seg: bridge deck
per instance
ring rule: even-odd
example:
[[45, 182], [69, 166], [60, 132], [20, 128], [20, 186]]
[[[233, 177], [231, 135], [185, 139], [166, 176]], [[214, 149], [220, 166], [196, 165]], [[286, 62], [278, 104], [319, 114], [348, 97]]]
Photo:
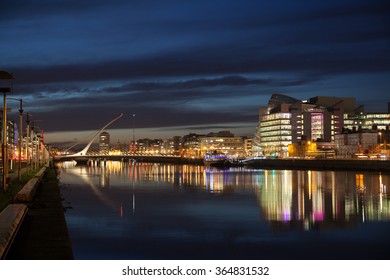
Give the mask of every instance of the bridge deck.
[[108, 160], [119, 161], [124, 161], [134, 160], [138, 162], [162, 163], [185, 164], [203, 164], [203, 159], [195, 158], [188, 158], [177, 156], [143, 155], [86, 155], [82, 156], [74, 155], [63, 156], [54, 158], [55, 161], [69, 161], [73, 160], [77, 162], [84, 163], [95, 160], [100, 161]]

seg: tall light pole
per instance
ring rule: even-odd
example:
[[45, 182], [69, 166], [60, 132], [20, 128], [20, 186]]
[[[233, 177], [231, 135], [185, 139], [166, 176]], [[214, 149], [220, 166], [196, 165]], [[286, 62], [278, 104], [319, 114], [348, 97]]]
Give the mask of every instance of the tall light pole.
[[[7, 111], [6, 96], [7, 92], [11, 92], [11, 88], [9, 87], [2, 87], [0, 90], [3, 94], [3, 127], [2, 132], [3, 130], [2, 137], [2, 152], [3, 170], [2, 183], [3, 191], [6, 191], [8, 187], [8, 159], [7, 138]], [[0, 71], [0, 79], [3, 80], [13, 80], [14, 78], [12, 74], [8, 72], [4, 71]]]
[[23, 113], [23, 100], [21, 99], [10, 98], [8, 99], [16, 100], [20, 102], [19, 115], [19, 133], [18, 148], [19, 152], [18, 153], [18, 178], [20, 181], [21, 177], [21, 164], [22, 148], [23, 130], [22, 128], [23, 124], [22, 125]]
[[133, 148], [134, 154], [136, 150], [135, 139], [135, 116], [137, 115], [133, 114], [132, 117], [133, 115], [132, 121], [133, 119], [132, 123], [133, 121]]
[[29, 154], [30, 136], [30, 128], [29, 113], [26, 113], [26, 169], [28, 174], [29, 172], [29, 166], [30, 162], [29, 160], [30, 154]]
[[[31, 129], [32, 147], [32, 154], [31, 152], [32, 160], [32, 165], [34, 169], [36, 169], [39, 162], [37, 161], [39, 161], [37, 157], [39, 157], [39, 151], [37, 151], [37, 145], [36, 145], [38, 142], [38, 148], [39, 146], [39, 141], [38, 132], [40, 129], [35, 124], [36, 122], [43, 121], [41, 120], [33, 120], [32, 123]], [[34, 152], [35, 150], [35, 154]]]
[[[41, 144], [42, 134], [42, 130], [38, 130], [36, 136], [36, 142], [37, 146], [36, 147], [36, 156], [37, 160], [36, 164], [36, 168], [39, 168], [41, 165]], [[41, 134], [38, 134], [39, 133]]]
[[18, 179], [21, 180], [21, 170], [22, 152], [22, 148], [23, 130], [22, 128], [23, 124], [23, 107], [22, 103], [23, 103], [22, 99], [20, 99], [19, 117], [19, 157], [18, 174]]
[[36, 131], [37, 127], [35, 127], [34, 120], [31, 127], [30, 135], [31, 139], [31, 160], [32, 158], [31, 162], [32, 170], [35, 170], [36, 168], [36, 155], [37, 157], [36, 145], [37, 133]]
[[[132, 188], [133, 192], [132, 201], [132, 214], [135, 214], [136, 205], [135, 188], [135, 162], [133, 162], [132, 171], [133, 175], [132, 182]], [[133, 153], [134, 155], [136, 151], [135, 134], [135, 116], [136, 116], [133, 112], [132, 118], [133, 136]]]

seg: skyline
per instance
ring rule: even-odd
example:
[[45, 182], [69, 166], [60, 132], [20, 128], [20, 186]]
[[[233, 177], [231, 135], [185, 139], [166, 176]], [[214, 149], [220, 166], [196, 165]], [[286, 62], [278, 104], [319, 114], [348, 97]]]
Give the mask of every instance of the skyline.
[[[38, 124], [46, 133], [46, 142], [71, 142], [87, 136], [90, 131], [96, 131], [122, 112], [125, 116], [107, 129], [117, 139], [122, 141], [131, 139], [133, 126], [136, 130], [136, 138], [164, 138], [191, 133], [207, 133], [212, 131], [229, 130], [238, 135], [252, 136], [255, 132], [258, 119], [258, 109], [265, 106], [273, 93], [279, 93], [302, 99], [318, 96], [356, 97], [358, 105], [365, 105], [367, 112], [386, 112], [390, 85], [390, 5], [384, 1], [330, 1], [314, 4], [310, 1], [275, 1], [265, 4], [258, 1], [163, 1], [78, 1], [18, 0], [2, 4], [3, 15], [0, 19], [1, 52], [0, 69], [14, 74], [12, 98], [21, 98], [26, 102], [24, 110], [32, 114], [32, 119], [43, 121]], [[11, 100], [8, 105], [14, 110], [8, 116], [16, 120], [18, 104]]]

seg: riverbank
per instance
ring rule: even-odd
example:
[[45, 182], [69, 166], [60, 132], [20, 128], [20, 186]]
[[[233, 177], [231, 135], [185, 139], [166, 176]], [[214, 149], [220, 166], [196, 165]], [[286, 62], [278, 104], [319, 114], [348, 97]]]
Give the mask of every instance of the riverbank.
[[27, 173], [27, 169], [24, 165], [23, 167], [20, 172], [21, 172], [21, 178], [19, 181], [18, 176], [18, 172], [14, 170], [9, 173], [9, 185], [7, 190], [2, 192], [0, 195], [0, 211], [1, 211], [8, 205], [13, 202], [15, 196], [23, 187], [35, 174], [38, 170], [31, 170]]
[[21, 260], [60, 260], [73, 259], [73, 253], [65, 219], [64, 210], [61, 201], [60, 189], [58, 184], [57, 173], [55, 167], [47, 167], [47, 172], [37, 189], [35, 198], [33, 202], [28, 204], [28, 211], [8, 253], [6, 259]]
[[[253, 159], [242, 162], [237, 162], [214, 167], [226, 168], [231, 167], [243, 167], [259, 169], [268, 169], [311, 170], [340, 170], [371, 171], [375, 171], [390, 172], [390, 160], [374, 159], [309, 159], [287, 158], [279, 159], [259, 158], [257, 159]], [[204, 165], [203, 158], [167, 157], [145, 156], [130, 157], [126, 158], [118, 156], [113, 156], [109, 160], [125, 162], [134, 159], [138, 162], [157, 163], [181, 164], [200, 165]], [[95, 160], [85, 160], [82, 164], [96, 164], [100, 162], [104, 162], [108, 159], [97, 159]]]
[[346, 159], [254, 159], [247, 162], [246, 166], [250, 168], [271, 169], [292, 169], [315, 170], [344, 170], [367, 171], [375, 171], [390, 172], [390, 160], [380, 160]]

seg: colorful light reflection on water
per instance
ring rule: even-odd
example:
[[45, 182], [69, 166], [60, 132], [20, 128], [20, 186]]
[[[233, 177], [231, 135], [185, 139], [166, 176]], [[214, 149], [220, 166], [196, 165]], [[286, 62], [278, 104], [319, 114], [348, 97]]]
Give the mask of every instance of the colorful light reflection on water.
[[101, 163], [94, 166], [77, 166], [73, 163], [67, 162], [60, 165], [60, 181], [64, 187], [62, 192], [67, 207], [66, 218], [76, 257], [82, 259], [273, 259], [377, 259], [390, 257], [385, 249], [390, 243], [390, 197], [389, 193], [390, 175], [373, 172], [366, 173], [345, 171], [256, 170], [243, 168], [215, 169], [202, 166], [111, 162]]

